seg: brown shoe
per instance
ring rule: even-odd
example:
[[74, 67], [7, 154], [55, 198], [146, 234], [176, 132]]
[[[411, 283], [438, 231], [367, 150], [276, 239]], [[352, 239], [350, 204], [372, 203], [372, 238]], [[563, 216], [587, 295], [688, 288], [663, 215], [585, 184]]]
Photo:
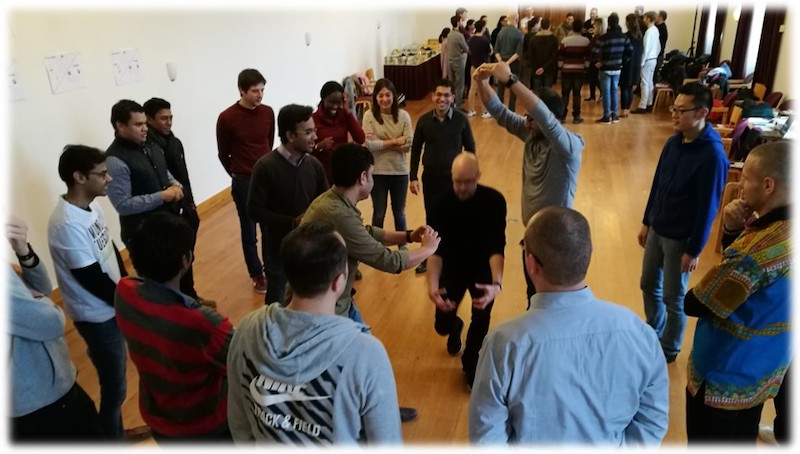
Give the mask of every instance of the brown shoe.
[[263, 274], [259, 276], [252, 277], [254, 292], [265, 294], [266, 292], [266, 279]]
[[152, 430], [148, 425], [144, 425], [133, 428], [124, 430], [123, 440], [127, 442], [133, 442], [133, 443], [145, 440], [152, 437]]

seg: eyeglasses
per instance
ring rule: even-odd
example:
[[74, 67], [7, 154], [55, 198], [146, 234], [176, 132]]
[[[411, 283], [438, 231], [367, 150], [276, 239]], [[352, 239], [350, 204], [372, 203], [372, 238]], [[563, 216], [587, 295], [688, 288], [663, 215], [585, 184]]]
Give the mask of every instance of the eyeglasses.
[[104, 178], [108, 175], [108, 171], [106, 169], [105, 171], [95, 172], [92, 171], [88, 172], [89, 174], [96, 175], [101, 176], [99, 177]]
[[703, 108], [701, 107], [696, 107], [692, 108], [682, 109], [676, 106], [672, 105], [673, 106], [669, 106], [669, 110], [670, 114], [674, 114], [677, 113], [680, 115], [686, 112], [697, 110]]

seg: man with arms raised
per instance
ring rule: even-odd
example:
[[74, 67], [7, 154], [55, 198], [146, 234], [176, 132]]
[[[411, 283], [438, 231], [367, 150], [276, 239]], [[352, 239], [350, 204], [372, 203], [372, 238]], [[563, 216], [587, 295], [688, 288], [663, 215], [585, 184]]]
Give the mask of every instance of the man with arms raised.
[[[537, 212], [546, 206], [557, 206], [572, 207], [576, 191], [584, 142], [581, 136], [566, 129], [558, 120], [564, 112], [562, 98], [553, 89], [543, 88], [531, 93], [505, 63], [483, 65], [476, 73], [475, 78], [481, 84], [480, 93], [487, 110], [501, 126], [524, 142], [522, 180], [522, 220], [525, 224]], [[505, 107], [489, 85], [489, 79], [492, 75], [519, 97], [526, 114], [522, 116]], [[536, 291], [526, 272], [528, 302]]]

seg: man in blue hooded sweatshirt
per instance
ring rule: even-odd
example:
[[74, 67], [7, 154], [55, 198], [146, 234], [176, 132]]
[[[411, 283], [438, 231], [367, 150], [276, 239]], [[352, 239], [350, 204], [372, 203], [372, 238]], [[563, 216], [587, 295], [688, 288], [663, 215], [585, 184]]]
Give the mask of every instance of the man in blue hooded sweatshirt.
[[347, 287], [348, 253], [343, 237], [335, 231], [333, 225], [323, 221], [303, 223], [287, 235], [282, 244], [281, 255], [286, 277], [292, 290], [291, 300], [285, 308], [276, 303], [250, 313], [242, 320], [232, 341], [228, 355], [228, 416], [231, 433], [236, 443], [245, 445], [277, 443], [314, 447], [361, 442], [398, 444], [402, 441], [396, 389], [392, 368], [383, 345], [365, 326], [335, 313], [337, 299]]
[[670, 137], [664, 147], [657, 166], [638, 239], [639, 244], [645, 249], [640, 286], [642, 290], [647, 323], [658, 333], [667, 363], [674, 362], [680, 350], [686, 321], [683, 305], [690, 272], [696, 269], [699, 256], [708, 239], [711, 226], [719, 207], [721, 195], [726, 181], [729, 164], [719, 134], [705, 121], [712, 105], [709, 88], [699, 83], [689, 83], [680, 88], [674, 103], [670, 108], [671, 118], [676, 134]]

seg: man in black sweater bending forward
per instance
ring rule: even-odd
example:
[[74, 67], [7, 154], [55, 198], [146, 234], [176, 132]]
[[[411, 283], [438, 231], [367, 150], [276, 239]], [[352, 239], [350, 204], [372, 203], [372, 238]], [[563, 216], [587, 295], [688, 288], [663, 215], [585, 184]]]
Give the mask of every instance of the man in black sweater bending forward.
[[447, 352], [455, 356], [460, 352], [462, 343], [460, 336], [465, 323], [457, 315], [457, 309], [467, 289], [472, 299], [472, 319], [467, 335], [462, 364], [467, 384], [471, 387], [474, 380], [479, 351], [489, 328], [491, 311], [495, 299], [502, 289], [504, 258], [506, 218], [506, 202], [502, 194], [494, 189], [477, 184], [480, 174], [477, 158], [471, 153], [461, 153], [454, 160], [452, 166], [452, 186], [445, 192], [434, 199], [427, 214], [430, 226], [440, 233], [441, 241], [437, 250], [430, 258], [427, 272], [429, 297], [436, 307], [435, 328], [439, 335], [448, 336]]

